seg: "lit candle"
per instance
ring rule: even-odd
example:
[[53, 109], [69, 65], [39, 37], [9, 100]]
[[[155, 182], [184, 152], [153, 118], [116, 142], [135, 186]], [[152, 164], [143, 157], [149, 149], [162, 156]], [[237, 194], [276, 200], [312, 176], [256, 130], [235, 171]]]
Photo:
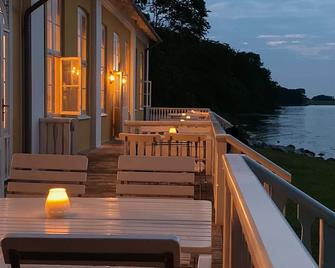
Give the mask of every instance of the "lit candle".
[[127, 81], [126, 77], [123, 77], [122, 80], [122, 84], [126, 84], [127, 82]]
[[192, 118], [188, 115], [187, 117], [186, 115], [186, 119], [190, 119]]
[[182, 116], [186, 116], [186, 113], [182, 113]]
[[176, 134], [177, 133], [177, 129], [175, 127], [171, 127], [170, 129], [169, 127], [169, 133], [172, 134]]
[[52, 188], [51, 190], [50, 188], [45, 204], [45, 212], [48, 218], [52, 218], [63, 217], [65, 213], [70, 207], [70, 203], [69, 198], [66, 192], [66, 189], [62, 188]]

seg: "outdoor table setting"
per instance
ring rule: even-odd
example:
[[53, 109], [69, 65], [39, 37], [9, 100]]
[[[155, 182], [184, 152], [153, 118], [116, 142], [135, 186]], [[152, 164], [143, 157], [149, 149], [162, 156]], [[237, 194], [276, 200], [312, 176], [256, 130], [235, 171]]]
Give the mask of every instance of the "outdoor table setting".
[[[46, 206], [46, 198], [8, 198], [0, 199], [0, 208], [1, 212], [0, 223], [0, 234], [1, 240], [7, 233], [33, 233], [56, 234], [81, 234], [114, 235], [136, 234], [145, 235], [175, 235], [179, 238], [182, 252], [195, 255], [211, 253], [211, 224], [212, 210], [210, 201], [198, 200], [147, 198], [127, 198], [71, 198], [68, 202], [62, 203], [65, 209], [61, 215], [48, 214], [48, 209], [52, 209], [53, 205]], [[0, 267], [5, 267], [3, 261], [0, 259]]]

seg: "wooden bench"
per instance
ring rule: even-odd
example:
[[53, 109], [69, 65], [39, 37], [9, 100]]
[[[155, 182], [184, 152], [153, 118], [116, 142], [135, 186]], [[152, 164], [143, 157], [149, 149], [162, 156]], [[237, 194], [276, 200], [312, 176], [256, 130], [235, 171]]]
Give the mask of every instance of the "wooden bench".
[[195, 174], [194, 176], [195, 163], [194, 158], [188, 157], [171, 157], [121, 156], [119, 158], [118, 166], [116, 192], [118, 196], [125, 196], [123, 195], [154, 197], [152, 196], [165, 197], [179, 197], [194, 198], [194, 186]]
[[12, 158], [10, 174], [8, 181], [6, 196], [8, 197], [33, 196], [39, 195], [46, 196], [49, 189], [52, 188], [66, 188], [67, 192], [70, 196], [82, 196], [85, 192], [85, 184], [87, 177], [88, 160], [86, 156], [72, 155], [31, 154], [14, 154]]

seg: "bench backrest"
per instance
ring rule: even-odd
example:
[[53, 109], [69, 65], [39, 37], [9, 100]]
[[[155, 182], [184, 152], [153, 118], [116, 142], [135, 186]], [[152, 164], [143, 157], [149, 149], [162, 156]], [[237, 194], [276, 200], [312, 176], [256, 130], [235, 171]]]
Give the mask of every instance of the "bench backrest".
[[119, 196], [130, 195], [134, 196], [161, 197], [181, 197], [194, 198], [194, 175], [195, 163], [194, 158], [188, 157], [170, 157], [124, 156], [119, 156], [117, 179], [116, 192]]
[[15, 197], [31, 195], [41, 195], [45, 196], [50, 188], [66, 188], [69, 195], [74, 196], [82, 196], [85, 192], [85, 184], [87, 177], [88, 160], [86, 156], [72, 155], [61, 155], [39, 154], [14, 154], [12, 158], [10, 174], [7, 186], [7, 197], [15, 196]]
[[137, 134], [123, 133], [119, 133], [119, 138], [124, 141], [124, 153], [125, 155], [136, 156], [146, 156], [144, 155], [150, 156], [155, 155], [155, 144], [160, 141], [160, 135], [156, 134]]
[[124, 265], [165, 264], [166, 267], [173, 268], [180, 267], [180, 245], [177, 237], [157, 235], [153, 236], [137, 236], [133, 235], [121, 236], [110, 236], [79, 234], [72, 235], [20, 234], [8, 234], [1, 243], [5, 263], [15, 265], [11, 267], [19, 267], [20, 264], [25, 264], [76, 265], [80, 264], [83, 265]]

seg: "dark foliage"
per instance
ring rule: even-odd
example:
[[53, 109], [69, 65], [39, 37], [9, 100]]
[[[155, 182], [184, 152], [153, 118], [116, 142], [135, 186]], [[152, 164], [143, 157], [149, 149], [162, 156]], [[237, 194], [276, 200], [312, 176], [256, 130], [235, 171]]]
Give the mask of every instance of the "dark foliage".
[[312, 99], [312, 100], [317, 101], [334, 101], [334, 97], [332, 96], [320, 95], [316, 95], [318, 96], [314, 96]]
[[262, 112], [269, 111], [280, 105], [286, 105], [286, 98], [293, 99], [297, 94], [297, 99], [304, 100], [304, 90], [290, 91], [280, 86], [271, 79], [271, 72], [264, 68], [259, 55], [253, 53], [237, 52], [228, 45], [208, 40], [195, 40], [187, 35], [179, 34], [160, 28], [159, 33], [165, 41], [151, 50], [151, 57], [150, 72], [153, 83], [153, 106], [209, 107], [220, 113], [227, 112], [233, 113], [242, 112]]
[[165, 28], [178, 33], [188, 34], [193, 37], [199, 39], [205, 36], [210, 27], [207, 18], [208, 12], [204, 0], [136, 0], [135, 2], [149, 19], [154, 27], [155, 28]]
[[150, 74], [153, 85], [153, 106], [208, 107], [220, 113], [263, 112], [268, 112], [280, 105], [303, 105], [306, 101], [304, 90], [289, 90], [280, 86], [271, 79], [271, 72], [264, 67], [259, 55], [251, 52], [240, 52], [236, 51], [226, 44], [203, 39], [209, 27], [207, 19], [207, 12], [204, 0], [136, 0], [137, 4], [150, 20], [158, 33], [164, 41], [151, 49]]

